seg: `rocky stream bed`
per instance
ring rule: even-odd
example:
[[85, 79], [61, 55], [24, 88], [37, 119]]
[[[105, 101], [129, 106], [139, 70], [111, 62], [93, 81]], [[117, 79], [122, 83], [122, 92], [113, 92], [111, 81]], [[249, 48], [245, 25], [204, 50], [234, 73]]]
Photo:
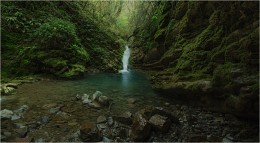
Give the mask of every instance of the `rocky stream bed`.
[[[259, 142], [259, 122], [250, 120], [240, 119], [233, 115], [209, 111], [205, 108], [193, 106], [171, 100], [158, 96], [152, 96], [148, 97], [144, 96], [139, 97], [135, 96], [122, 97], [118, 96], [108, 96], [101, 91], [97, 91], [91, 95], [90, 93], [80, 94], [76, 93], [70, 95], [65, 98], [53, 99], [47, 95], [44, 97], [35, 97], [33, 96], [26, 98], [11, 99], [13, 95], [4, 96], [8, 99], [2, 100], [1, 119], [1, 141], [30, 142], [28, 141], [43, 142], [54, 142], [58, 141], [65, 142], [84, 142], [95, 141], [114, 142], [137, 141], [164, 142], [186, 142], [190, 141], [203, 142], [233, 142], [237, 141], [254, 142]], [[27, 82], [20, 86], [26, 88], [34, 85], [34, 83]], [[110, 92], [116, 95], [119, 91], [113, 90]], [[22, 92], [19, 86], [17, 93]], [[8, 87], [17, 87], [13, 85]], [[38, 98], [37, 102], [33, 102]]]

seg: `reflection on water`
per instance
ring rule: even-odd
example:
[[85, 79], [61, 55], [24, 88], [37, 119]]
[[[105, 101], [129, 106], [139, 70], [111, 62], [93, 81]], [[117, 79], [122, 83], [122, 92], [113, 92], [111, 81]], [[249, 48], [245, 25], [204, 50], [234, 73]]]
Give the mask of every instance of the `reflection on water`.
[[130, 81], [129, 80], [130, 72], [124, 72], [121, 74], [122, 78], [122, 85], [126, 90], [128, 88], [128, 84]]

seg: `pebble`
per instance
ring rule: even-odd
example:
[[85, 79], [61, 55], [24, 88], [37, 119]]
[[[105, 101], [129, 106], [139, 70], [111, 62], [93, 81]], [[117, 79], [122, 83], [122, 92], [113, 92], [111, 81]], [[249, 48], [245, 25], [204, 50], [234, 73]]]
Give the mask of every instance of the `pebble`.
[[97, 120], [97, 124], [106, 122], [107, 120], [105, 116], [102, 115], [98, 117]]
[[56, 108], [52, 108], [48, 111], [53, 114], [54, 114], [60, 111], [60, 107], [54, 107]]
[[49, 121], [49, 117], [48, 116], [44, 116], [41, 118], [41, 122], [44, 124], [47, 124]]
[[12, 116], [11, 117], [12, 122], [14, 120], [20, 119], [21, 117], [15, 114]]
[[167, 107], [171, 106], [170, 105], [170, 103], [166, 102], [163, 104]]

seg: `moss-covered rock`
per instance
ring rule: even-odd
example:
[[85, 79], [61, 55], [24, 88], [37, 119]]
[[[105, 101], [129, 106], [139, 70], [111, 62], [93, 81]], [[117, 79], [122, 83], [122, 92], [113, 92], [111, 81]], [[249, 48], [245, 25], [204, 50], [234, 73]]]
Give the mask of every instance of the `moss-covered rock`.
[[[219, 109], [224, 110], [224, 103], [228, 103], [232, 100], [232, 107], [225, 107], [227, 112], [236, 112], [241, 115], [250, 110], [250, 117], [259, 112], [253, 106], [249, 106], [252, 102], [251, 98], [256, 99], [260, 88], [256, 86], [259, 82], [259, 73], [258, 69], [259, 65], [259, 9], [258, 2], [186, 2], [180, 1], [175, 3], [165, 2], [160, 3], [158, 7], [163, 13], [155, 11], [154, 15], [165, 18], [160, 20], [157, 29], [151, 34], [150, 29], [137, 29], [144, 35], [148, 35], [144, 38], [137, 37], [135, 40], [140, 51], [142, 49], [145, 57], [149, 56], [148, 52], [150, 43], [154, 42], [158, 43], [156, 47], [163, 55], [157, 60], [152, 60], [144, 62], [142, 58], [136, 59], [135, 63], [139, 63], [138, 67], [148, 70], [158, 70], [155, 72], [150, 72], [152, 82], [155, 88], [167, 95], [173, 95], [179, 97], [182, 95], [190, 95], [191, 98], [196, 97], [203, 99], [206, 102], [214, 104], [214, 100], [218, 97]], [[201, 90], [199, 87], [202, 79], [211, 83], [211, 92]], [[248, 88], [247, 94], [242, 93], [240, 90], [249, 87], [255, 88]], [[165, 5], [171, 5], [172, 9], [167, 9]], [[168, 17], [163, 17], [170, 13], [174, 16]], [[229, 109], [234, 108], [234, 110]]]

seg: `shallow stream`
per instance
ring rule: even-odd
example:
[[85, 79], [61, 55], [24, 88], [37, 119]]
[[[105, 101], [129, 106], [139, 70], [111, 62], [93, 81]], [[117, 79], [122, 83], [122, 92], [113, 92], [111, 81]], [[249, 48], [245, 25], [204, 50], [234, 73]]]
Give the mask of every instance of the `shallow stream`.
[[[99, 109], [91, 108], [83, 104], [81, 100], [76, 100], [76, 96], [77, 94], [81, 95], [86, 94], [92, 95], [96, 91], [101, 91], [103, 95], [109, 97], [113, 102], [111, 110], [111, 115], [119, 115], [126, 111], [129, 111], [133, 113], [145, 106], [162, 106], [167, 100], [159, 96], [153, 91], [149, 82], [144, 74], [139, 72], [131, 71], [131, 72], [122, 74], [106, 73], [87, 74], [84, 78], [76, 80], [43, 80], [29, 84], [29, 83], [20, 85], [17, 90], [16, 94], [2, 97], [1, 105], [2, 109], [15, 110], [24, 105], [29, 106], [29, 110], [24, 114], [24, 118], [12, 121], [13, 124], [15, 122], [24, 124], [39, 121], [44, 116], [48, 117], [48, 123], [44, 126], [40, 126], [44, 129], [38, 130], [35, 132], [30, 132], [31, 136], [37, 138], [45, 134], [52, 134], [52, 138], [56, 141], [62, 140], [61, 138], [69, 132], [75, 132], [79, 127], [82, 122], [95, 122], [98, 116], [103, 115], [108, 115], [109, 108], [104, 106]], [[66, 113], [66, 115], [62, 114], [59, 115], [50, 113], [50, 109], [54, 107], [61, 107], [62, 112]], [[3, 125], [2, 129], [9, 128], [10, 124], [3, 120], [2, 125]], [[129, 103], [128, 99], [135, 99], [135, 104]]]

